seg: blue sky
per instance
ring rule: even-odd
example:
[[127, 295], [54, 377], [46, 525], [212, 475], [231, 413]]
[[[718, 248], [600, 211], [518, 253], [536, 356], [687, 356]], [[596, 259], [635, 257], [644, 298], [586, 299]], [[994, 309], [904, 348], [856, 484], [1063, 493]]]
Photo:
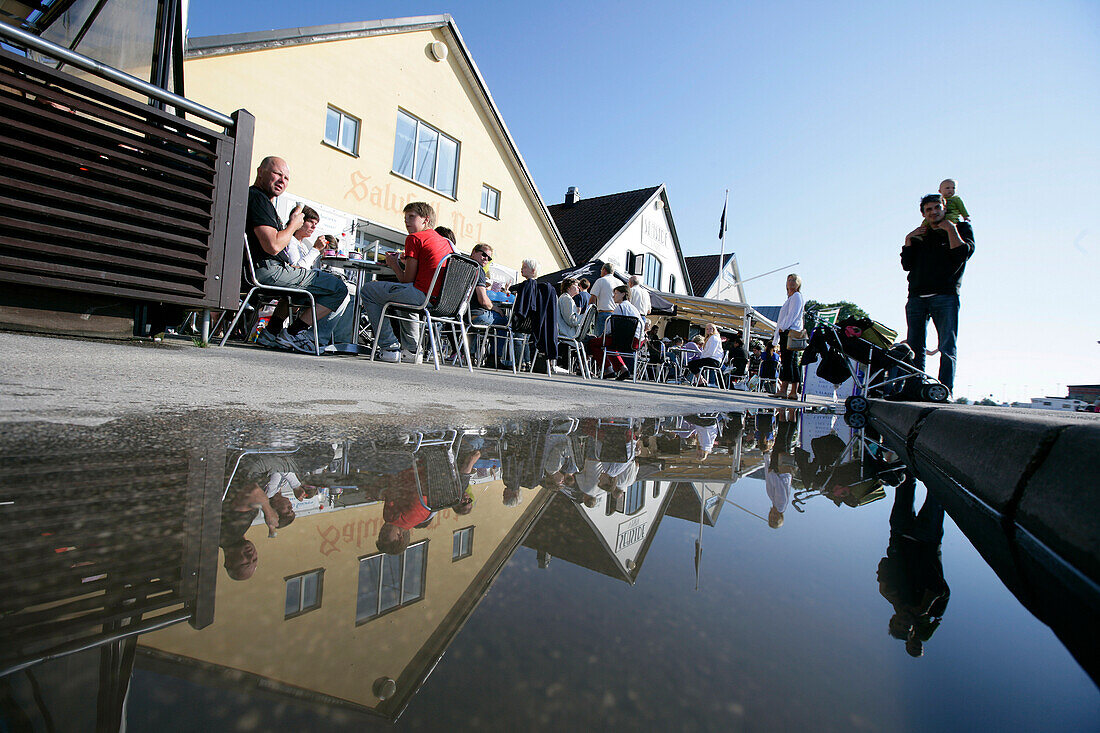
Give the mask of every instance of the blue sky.
[[[189, 27], [194, 36], [448, 12], [453, 15], [547, 203], [556, 203], [573, 184], [587, 197], [665, 183], [685, 255], [718, 253], [717, 224], [726, 187], [731, 198], [727, 247], [736, 250], [744, 278], [798, 261], [806, 296], [820, 301], [850, 299], [904, 334], [905, 279], [898, 258], [902, 238], [920, 222], [916, 202], [946, 177], [955, 178], [975, 224], [977, 250], [963, 281], [957, 394], [1013, 399], [1063, 393], [1067, 383], [1100, 383], [1097, 277], [1100, 264], [1100, 2], [769, 3], [561, 2], [554, 3], [282, 2], [191, 0]], [[748, 299], [755, 305], [779, 304], [784, 294], [781, 272], [746, 284]]]

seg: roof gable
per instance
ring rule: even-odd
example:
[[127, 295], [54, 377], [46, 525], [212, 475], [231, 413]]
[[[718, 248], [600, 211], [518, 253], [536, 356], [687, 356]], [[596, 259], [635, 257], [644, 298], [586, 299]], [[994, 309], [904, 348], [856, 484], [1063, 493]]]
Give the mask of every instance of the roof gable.
[[[703, 255], [699, 256], [685, 257], [685, 261], [692, 288], [693, 293], [700, 295], [707, 293], [717, 278], [720, 270], [719, 263], [720, 255]], [[725, 255], [724, 264], [728, 263], [735, 254], [731, 252]]]
[[658, 190], [660, 185], [631, 191], [584, 199], [572, 204], [557, 204], [547, 207], [575, 263], [583, 263], [594, 259], [611, 240], [631, 221]]

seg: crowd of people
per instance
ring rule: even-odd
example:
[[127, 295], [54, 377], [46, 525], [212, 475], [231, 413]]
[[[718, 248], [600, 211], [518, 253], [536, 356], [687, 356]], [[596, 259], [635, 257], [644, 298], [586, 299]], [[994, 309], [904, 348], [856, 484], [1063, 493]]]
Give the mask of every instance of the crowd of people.
[[[316, 309], [302, 308], [291, 317], [290, 300], [284, 297], [255, 341], [264, 346], [315, 354], [314, 344], [354, 342], [358, 325], [353, 323], [354, 297], [359, 299], [377, 341], [379, 361], [421, 363], [421, 328], [414, 317], [395, 321], [398, 327], [380, 317], [385, 303], [418, 306], [443, 286], [436, 278], [434, 293], [428, 294], [437, 268], [457, 248], [453, 231], [435, 225], [435, 211], [425, 202], [410, 202], [403, 211], [407, 233], [403, 252], [386, 252], [387, 275], [366, 284], [360, 293], [340, 275], [314, 267], [322, 251], [336, 245], [331, 234], [311, 239], [321, 216], [311, 208], [298, 203], [284, 224], [275, 211], [274, 200], [287, 189], [290, 173], [285, 160], [270, 156], [261, 161], [248, 198], [246, 236], [256, 276], [261, 284], [304, 289], [313, 295]], [[641, 351], [647, 344], [650, 361], [675, 355], [668, 365], [674, 379], [702, 383], [701, 372], [707, 367], [719, 368], [736, 377], [735, 385], [754, 379], [783, 398], [799, 399], [802, 379], [798, 353], [806, 344], [802, 279], [792, 272], [786, 279], [787, 297], [780, 311], [771, 343], [749, 356], [739, 334], [722, 337], [713, 323], [705, 325], [703, 334], [689, 341], [657, 340], [646, 319], [651, 312], [651, 296], [635, 274], [623, 285], [608, 262], [595, 282], [567, 277], [537, 324], [545, 334], [539, 353], [548, 360], [547, 370], [570, 371], [570, 365], [557, 363], [556, 338], [587, 338], [587, 348], [596, 362], [607, 365], [602, 377], [626, 380], [637, 370], [621, 353]], [[955, 192], [956, 183], [949, 179], [942, 182], [939, 193], [921, 198], [922, 224], [906, 236], [900, 259], [910, 282], [905, 312], [908, 326], [907, 342], [914, 352], [914, 366], [924, 369], [927, 321], [933, 320], [938, 334], [939, 380], [950, 390], [954, 384], [960, 279], [974, 247], [968, 212]], [[508, 315], [498, 302], [488, 298], [488, 278], [480, 277], [468, 310], [472, 325], [499, 328], [508, 324]], [[547, 300], [537, 291], [537, 261], [525, 260], [522, 281], [512, 290], [530, 289], [523, 302], [541, 310]], [[632, 317], [638, 321], [633, 341], [610, 351], [612, 315]], [[485, 269], [493, 259], [492, 246], [479, 242], [469, 254]], [[495, 340], [490, 353], [498, 365], [510, 366], [511, 354]], [[595, 307], [595, 326], [591, 334], [578, 334], [587, 307]]]

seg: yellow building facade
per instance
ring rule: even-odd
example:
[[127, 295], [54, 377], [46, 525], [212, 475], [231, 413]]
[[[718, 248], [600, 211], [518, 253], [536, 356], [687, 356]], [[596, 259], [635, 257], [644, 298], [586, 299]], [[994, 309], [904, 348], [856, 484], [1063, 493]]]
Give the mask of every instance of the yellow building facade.
[[[386, 567], [397, 568], [392, 578], [385, 570], [380, 592], [371, 573], [372, 563], [381, 567], [383, 558], [375, 543], [383, 523], [381, 502], [303, 516], [270, 540], [263, 522], [250, 527], [245, 536], [256, 545], [259, 560], [254, 575], [246, 581], [232, 581], [221, 571], [216, 586], [214, 622], [200, 631], [182, 623], [140, 637], [144, 655], [160, 661], [177, 674], [196, 669], [220, 683], [245, 689], [249, 680], [261, 680], [265, 689], [324, 703], [342, 705], [394, 719], [411, 699], [539, 515], [551, 492], [529, 490], [522, 506], [510, 507], [502, 503], [503, 482], [494, 481], [476, 486], [477, 501], [471, 514], [462, 517], [449, 509], [437, 513], [428, 527], [412, 530], [409, 548], [400, 556], [385, 556]], [[320, 575], [312, 607], [297, 613], [288, 607], [288, 583], [309, 573]], [[375, 683], [382, 678], [395, 681], [394, 692], [381, 698]], [[392, 582], [393, 600], [383, 598]], [[455, 533], [467, 536], [460, 546]]]
[[496, 263], [518, 270], [523, 258], [536, 257], [546, 272], [572, 265], [558, 231], [451, 17], [447, 15], [189, 39], [185, 64], [186, 96], [215, 109], [246, 109], [256, 117], [253, 163], [271, 154], [286, 159], [292, 177], [276, 206], [284, 216], [297, 201], [319, 204], [323, 219], [317, 232], [343, 235], [349, 244], [399, 245], [404, 236], [402, 208], [411, 201], [427, 201], [437, 210], [437, 223], [455, 231], [459, 251], [468, 252], [478, 241], [494, 245]]

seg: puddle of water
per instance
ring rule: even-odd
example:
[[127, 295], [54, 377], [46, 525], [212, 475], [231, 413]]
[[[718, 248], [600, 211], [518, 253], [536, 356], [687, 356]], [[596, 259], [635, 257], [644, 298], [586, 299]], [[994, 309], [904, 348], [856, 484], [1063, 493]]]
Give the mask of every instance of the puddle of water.
[[403, 728], [552, 729], [595, 723], [615, 728], [687, 730], [725, 728], [1095, 730], [1100, 717], [1098, 689], [1049, 629], [1022, 607], [928, 493], [874, 440], [851, 432], [837, 415], [759, 410], [660, 419], [513, 421], [430, 432], [364, 431], [317, 440], [305, 431], [223, 442], [150, 436], [144, 448], [81, 436], [9, 445], [0, 462], [0, 663], [0, 719], [11, 729], [47, 730], [59, 720], [78, 728], [150, 730], [242, 730]]

